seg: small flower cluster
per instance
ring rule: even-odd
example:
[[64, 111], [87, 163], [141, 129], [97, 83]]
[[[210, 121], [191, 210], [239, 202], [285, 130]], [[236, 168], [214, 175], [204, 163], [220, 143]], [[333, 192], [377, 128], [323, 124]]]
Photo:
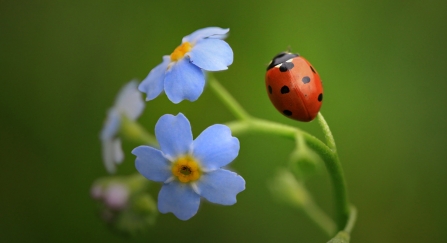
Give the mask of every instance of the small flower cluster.
[[215, 27], [201, 29], [196, 31], [182, 39], [182, 44], [175, 49], [170, 55], [165, 55], [161, 64], [152, 69], [148, 75], [141, 83], [138, 88], [142, 92], [147, 94], [146, 100], [151, 100], [155, 98], [164, 90], [169, 99], [174, 103], [178, 103], [184, 100], [195, 101], [202, 94], [205, 83], [205, 78], [204, 71], [215, 71], [226, 70], [228, 66], [232, 64], [233, 60], [233, 53], [231, 47], [223, 40], [227, 35], [229, 29], [223, 29]]
[[138, 174], [130, 176], [122, 177], [117, 176], [98, 179], [92, 185], [90, 193], [92, 198], [97, 201], [101, 218], [109, 225], [118, 231], [126, 234], [135, 235], [146, 230], [148, 227], [153, 225], [158, 214], [154, 200], [146, 191], [147, 184], [145, 178]]
[[124, 158], [123, 152], [121, 146], [121, 140], [118, 135], [123, 122], [126, 119], [134, 121], [141, 115], [145, 105], [141, 93], [138, 92], [137, 87], [137, 81], [131, 81], [122, 88], [117, 97], [114, 106], [110, 108], [107, 114], [107, 119], [101, 132], [100, 137], [102, 144], [102, 155], [105, 167], [109, 173], [114, 173], [116, 169], [114, 165], [122, 162]]
[[[136, 157], [135, 165], [138, 172], [149, 180], [164, 183], [158, 195], [158, 208], [161, 213], [171, 212], [181, 220], [188, 220], [196, 214], [202, 197], [211, 202], [223, 205], [231, 205], [236, 203], [236, 195], [245, 189], [245, 182], [243, 178], [235, 173], [221, 168], [231, 163], [237, 156], [239, 151], [239, 140], [231, 135], [231, 131], [227, 126], [218, 124], [213, 125], [204, 130], [197, 138], [193, 140], [190, 121], [181, 113], [175, 116], [168, 114], [162, 116], [155, 125], [155, 134], [160, 149], [146, 145], [135, 148], [132, 152]], [[231, 47], [223, 40], [228, 34], [229, 30], [216, 27], [210, 27], [198, 30], [183, 38], [181, 44], [169, 55], [165, 55], [161, 64], [152, 69], [147, 76], [138, 86], [134, 81], [124, 86], [118, 96], [114, 106], [109, 110], [106, 122], [100, 136], [103, 149], [103, 158], [107, 171], [111, 173], [115, 172], [115, 164], [120, 163], [124, 158], [121, 146], [120, 136], [129, 122], [134, 122], [144, 108], [144, 102], [139, 91], [145, 93], [147, 102], [154, 99], [164, 91], [170, 101], [176, 104], [184, 100], [196, 101], [202, 93], [205, 85], [205, 71], [215, 71], [226, 70], [233, 61], [233, 53]], [[105, 199], [112, 205], [122, 205], [127, 203], [127, 197], [117, 188], [113, 187], [111, 199]]]

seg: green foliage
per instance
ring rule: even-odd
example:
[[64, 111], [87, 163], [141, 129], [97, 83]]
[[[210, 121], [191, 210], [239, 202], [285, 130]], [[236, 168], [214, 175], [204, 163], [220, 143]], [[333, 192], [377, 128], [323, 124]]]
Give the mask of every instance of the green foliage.
[[[248, 1], [139, 1], [127, 2], [42, 0], [38, 1], [2, 1], [0, 9], [0, 64], [1, 81], [0, 96], [0, 142], [2, 153], [0, 181], [2, 196], [0, 239], [5, 242], [81, 242], [86, 240], [112, 243], [130, 241], [111, 234], [93, 212], [94, 204], [88, 194], [88, 189], [95, 178], [106, 173], [101, 163], [100, 144], [97, 139], [107, 108], [111, 105], [119, 87], [134, 77], [143, 79], [151, 67], [159, 63], [163, 54], [169, 54], [179, 43], [179, 38], [198, 28], [212, 25], [232, 28], [227, 42], [234, 48], [235, 62], [228, 71], [214, 74], [221, 82], [253, 116], [288, 124], [322, 137], [316, 122], [299, 124], [282, 117], [268, 101], [264, 85], [265, 68], [272, 56], [288, 47], [307, 58], [321, 75], [325, 91], [322, 111], [332, 128], [349, 185], [350, 199], [362, 214], [351, 236], [353, 242], [443, 242], [447, 237], [446, 183], [447, 103], [445, 72], [447, 49], [446, 18], [447, 2], [439, 0], [417, 1], [292, 1], [276, 2], [259, 0], [255, 3]], [[286, 140], [261, 135], [241, 138], [241, 153], [234, 168], [247, 179], [247, 193], [238, 198], [238, 206], [216, 210], [206, 206], [190, 225], [168, 216], [148, 231], [149, 237], [141, 242], [173, 242], [183, 236], [195, 233], [190, 242], [267, 242], [325, 242], [329, 240], [304, 217], [297, 216], [290, 208], [276, 206], [265, 187], [265, 182], [274, 175], [275, 168], [285, 164], [294, 145], [293, 138]], [[208, 90], [195, 104], [187, 102], [174, 106], [163, 96], [148, 104], [143, 116], [138, 121], [150, 129], [163, 113], [177, 114], [180, 110], [193, 119], [195, 134], [216, 121], [224, 123], [234, 118]], [[330, 214], [333, 194], [328, 181], [310, 181], [305, 184], [318, 192], [315, 201]], [[135, 170], [132, 155], [126, 153], [126, 159], [120, 167], [120, 173], [127, 174]], [[124, 142], [125, 152], [133, 148]]]
[[289, 161], [289, 167], [297, 176], [303, 180], [305, 180], [317, 174], [321, 173], [323, 169], [324, 163], [319, 155], [309, 148], [306, 144], [301, 135], [297, 140], [297, 145], [295, 150], [290, 154]]

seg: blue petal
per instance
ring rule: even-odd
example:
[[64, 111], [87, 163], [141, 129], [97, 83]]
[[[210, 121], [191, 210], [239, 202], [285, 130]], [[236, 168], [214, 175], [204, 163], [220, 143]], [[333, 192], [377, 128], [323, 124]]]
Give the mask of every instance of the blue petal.
[[239, 144], [239, 140], [231, 135], [231, 131], [226, 125], [217, 124], [209, 127], [202, 132], [193, 142], [192, 149], [192, 153], [194, 157], [200, 161], [202, 165], [205, 170], [214, 170], [224, 166], [228, 164], [236, 158], [238, 154], [240, 146]]
[[160, 146], [161, 150], [167, 158], [171, 159], [171, 161], [177, 157], [185, 154], [189, 152], [193, 140], [192, 135], [191, 127], [189, 122], [187, 118], [180, 112], [177, 116], [175, 116], [168, 114], [163, 115], [158, 121], [155, 127], [155, 134]]
[[200, 68], [190, 63], [188, 58], [183, 58], [173, 65], [171, 67], [166, 74], [164, 85], [165, 91], [169, 99], [174, 103], [178, 103], [185, 99], [192, 101], [196, 101], [203, 91], [205, 83], [204, 74]]
[[168, 184], [164, 184], [159, 193], [158, 198], [158, 208], [161, 213], [166, 213], [171, 212], [178, 218], [182, 220], [187, 220], [194, 216], [197, 212], [200, 204], [200, 196], [193, 191], [192, 187], [188, 184], [182, 183], [177, 181], [173, 181]]
[[140, 115], [144, 108], [145, 104], [142, 98], [142, 94], [138, 91], [137, 87], [138, 85], [136, 81], [131, 81], [122, 88], [116, 100], [115, 104], [115, 108], [122, 114], [126, 115], [129, 119], [134, 120]]
[[229, 29], [224, 29], [217, 27], [209, 27], [201, 29], [200, 29], [187, 36], [186, 36], [182, 39], [182, 43], [187, 42], [194, 43], [199, 40], [205, 38], [213, 38], [224, 39], [229, 31]]
[[101, 131], [100, 138], [102, 140], [110, 140], [115, 137], [116, 137], [119, 130], [120, 129], [121, 119], [119, 112], [114, 108], [110, 108], [107, 114], [107, 117]]
[[192, 63], [197, 66], [205, 70], [209, 71], [213, 71], [226, 70], [228, 66], [232, 64], [233, 60], [233, 52], [230, 46], [224, 41], [217, 39], [205, 39], [198, 42], [197, 43], [188, 54]]
[[124, 159], [124, 154], [122, 149], [121, 140], [122, 139], [117, 138], [112, 141], [113, 155], [114, 161], [118, 164], [122, 163], [122, 162]]
[[116, 169], [115, 165], [122, 162], [124, 158], [124, 155], [121, 146], [121, 140], [119, 139], [109, 139], [107, 140], [103, 140], [102, 143], [102, 156], [104, 164], [108, 173], [115, 173]]
[[158, 150], [148, 146], [140, 146], [132, 150], [132, 154], [136, 155], [137, 157], [135, 162], [135, 166], [139, 173], [148, 179], [154, 181], [160, 182], [164, 182], [172, 176], [170, 169], [170, 162], [163, 156], [162, 152]]
[[151, 100], [155, 98], [162, 92], [164, 87], [164, 83], [165, 73], [171, 60], [170, 61], [170, 56], [166, 55], [167, 56], [163, 56], [163, 62], [151, 70], [147, 77], [142, 81], [138, 87], [139, 90], [147, 94], [147, 98], [146, 99], [147, 101]]
[[242, 177], [235, 173], [227, 170], [219, 169], [220, 170], [213, 171], [209, 173], [204, 173], [200, 179], [197, 183], [198, 193], [203, 197], [209, 201], [215, 203], [225, 205], [231, 205], [236, 203], [236, 195], [245, 189], [245, 181]]

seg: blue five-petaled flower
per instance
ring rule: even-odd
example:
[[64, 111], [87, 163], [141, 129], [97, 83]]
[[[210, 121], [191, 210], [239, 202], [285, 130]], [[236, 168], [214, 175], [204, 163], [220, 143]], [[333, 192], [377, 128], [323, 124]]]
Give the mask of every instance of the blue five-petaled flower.
[[178, 103], [185, 99], [191, 101], [196, 101], [203, 91], [205, 83], [205, 77], [203, 71], [215, 71], [226, 70], [233, 61], [233, 52], [230, 46], [223, 40], [227, 35], [229, 29], [224, 29], [216, 27], [207, 27], [209, 28], [200, 29], [187, 36], [182, 39], [182, 44], [175, 49], [170, 55], [165, 55], [161, 64], [152, 69], [148, 75], [141, 83], [138, 88], [142, 92], [147, 94], [146, 100], [151, 100], [155, 98], [164, 90], [168, 98], [174, 103]]
[[158, 121], [155, 128], [155, 134], [160, 146], [160, 150], [147, 146], [139, 146], [131, 152], [137, 156], [135, 164], [138, 171], [145, 177], [150, 180], [163, 183], [158, 198], [158, 208], [161, 213], [171, 212], [181, 220], [188, 220], [197, 213], [201, 196], [211, 202], [224, 205], [231, 205], [236, 203], [236, 195], [245, 189], [245, 180], [236, 173], [220, 168], [227, 165], [237, 157], [240, 148], [238, 139], [231, 135], [231, 131], [227, 126], [218, 124], [213, 125], [204, 130], [194, 141], [189, 120], [180, 112], [176, 117], [168, 114], [162, 116]]

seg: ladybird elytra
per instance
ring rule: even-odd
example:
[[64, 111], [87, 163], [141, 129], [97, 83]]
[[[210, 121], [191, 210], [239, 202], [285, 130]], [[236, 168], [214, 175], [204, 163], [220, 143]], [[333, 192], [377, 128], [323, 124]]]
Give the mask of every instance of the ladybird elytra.
[[282, 52], [275, 56], [267, 67], [265, 82], [267, 93], [273, 105], [280, 113], [289, 118], [300, 121], [308, 122], [314, 119], [317, 115], [321, 107], [323, 99], [323, 89], [321, 79], [318, 73], [312, 65], [304, 58], [297, 54], [286, 52]]

